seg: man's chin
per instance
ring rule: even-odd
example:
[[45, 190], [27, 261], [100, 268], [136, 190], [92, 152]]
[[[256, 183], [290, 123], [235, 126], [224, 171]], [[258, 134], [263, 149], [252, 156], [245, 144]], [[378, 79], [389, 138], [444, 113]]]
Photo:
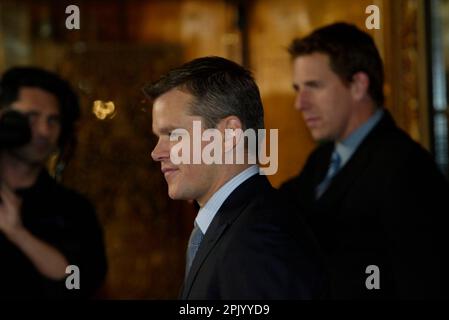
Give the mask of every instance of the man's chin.
[[186, 199], [178, 194], [173, 192], [169, 192], [168, 194], [171, 199], [174, 200], [189, 200], [187, 199]]
[[31, 165], [44, 165], [49, 158], [49, 156], [48, 152], [42, 153], [30, 153], [24, 152], [20, 150], [15, 150], [10, 153], [19, 161], [25, 162]]
[[312, 137], [315, 142], [322, 142], [326, 140], [326, 139], [323, 135], [317, 134], [312, 134]]
[[172, 200], [192, 200], [192, 197], [187, 194], [183, 193], [178, 190], [170, 189], [170, 187], [169, 186], [168, 195]]
[[169, 184], [168, 189], [168, 196], [173, 200], [181, 200], [178, 197], [178, 195], [176, 191], [171, 187], [170, 186]]
[[42, 164], [46, 163], [49, 158], [50, 158], [50, 154], [47, 152], [43, 153], [36, 153], [28, 157], [29, 161], [36, 164]]
[[316, 142], [321, 143], [332, 141], [334, 140], [330, 135], [322, 133], [323, 132], [311, 132], [312, 137]]

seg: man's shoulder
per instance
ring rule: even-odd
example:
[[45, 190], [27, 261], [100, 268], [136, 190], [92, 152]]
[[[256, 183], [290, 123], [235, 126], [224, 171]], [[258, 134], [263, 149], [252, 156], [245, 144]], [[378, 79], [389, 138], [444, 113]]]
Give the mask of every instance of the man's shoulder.
[[60, 191], [64, 198], [68, 200], [68, 201], [81, 203], [85, 205], [91, 205], [91, 201], [89, 200], [87, 196], [76, 190], [70, 187], [64, 185], [60, 183], [58, 183], [58, 187]]
[[409, 166], [413, 166], [423, 161], [430, 165], [434, 165], [433, 158], [429, 151], [424, 148], [420, 143], [416, 141], [407, 133], [399, 127], [394, 126], [388, 130], [380, 130], [374, 133], [366, 142], [365, 148], [370, 150], [373, 157], [379, 158], [379, 163], [383, 163], [391, 167], [407, 165]]
[[[280, 192], [274, 188], [266, 189], [262, 192], [249, 197], [245, 205], [240, 209], [241, 211], [238, 217], [230, 227], [238, 238], [240, 243], [246, 239], [256, 239], [260, 237], [267, 239], [271, 237], [277, 237], [286, 232], [293, 221], [290, 218], [290, 212], [288, 204], [283, 201]], [[297, 229], [298, 233], [301, 231]]]
[[57, 181], [49, 175], [47, 171], [43, 171], [40, 176], [36, 185], [38, 192], [46, 198], [51, 198], [52, 202], [69, 208], [86, 209], [91, 209], [92, 204], [88, 197], [84, 195], [78, 191]]
[[[297, 263], [300, 258], [302, 264], [313, 263], [319, 263], [318, 248], [316, 241], [311, 231], [299, 215], [291, 209], [290, 205], [282, 201], [279, 191], [273, 188], [265, 193], [253, 198], [242, 211], [239, 217], [229, 226], [226, 250], [233, 258], [229, 257], [229, 263], [241, 263], [242, 259], [251, 263], [250, 261], [270, 261], [274, 264], [293, 263]], [[282, 256], [284, 260], [278, 258]]]

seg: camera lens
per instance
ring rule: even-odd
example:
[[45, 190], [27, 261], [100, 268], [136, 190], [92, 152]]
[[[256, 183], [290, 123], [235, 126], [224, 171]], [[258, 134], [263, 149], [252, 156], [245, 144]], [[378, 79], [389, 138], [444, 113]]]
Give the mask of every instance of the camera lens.
[[19, 112], [12, 110], [8, 110], [0, 116], [0, 148], [4, 149], [9, 148], [14, 148], [19, 147], [28, 143], [31, 139], [31, 132], [28, 120], [26, 116]]

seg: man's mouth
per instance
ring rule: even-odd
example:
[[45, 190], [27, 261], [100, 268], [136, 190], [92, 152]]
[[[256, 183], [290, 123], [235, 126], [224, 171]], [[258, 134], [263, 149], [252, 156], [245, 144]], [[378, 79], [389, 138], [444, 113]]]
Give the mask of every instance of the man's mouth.
[[179, 169], [171, 167], [165, 167], [161, 169], [161, 170], [164, 175], [166, 179], [172, 175], [177, 171], [179, 170]]
[[308, 127], [313, 127], [317, 125], [320, 120], [320, 118], [316, 116], [311, 116], [313, 117], [307, 117], [304, 119]]

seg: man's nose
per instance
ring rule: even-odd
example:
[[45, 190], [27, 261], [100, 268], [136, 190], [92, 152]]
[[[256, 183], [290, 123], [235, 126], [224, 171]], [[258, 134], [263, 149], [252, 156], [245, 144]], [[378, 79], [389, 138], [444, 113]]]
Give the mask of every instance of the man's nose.
[[159, 139], [156, 145], [151, 153], [151, 156], [154, 161], [161, 161], [166, 160], [168, 159], [170, 154], [168, 142], [162, 141], [162, 139]]
[[304, 91], [300, 91], [296, 93], [294, 105], [295, 109], [299, 111], [305, 111], [303, 110], [307, 108], [307, 93], [305, 93]]
[[33, 126], [34, 131], [40, 136], [48, 137], [51, 133], [52, 128], [51, 127], [49, 123], [46, 120], [42, 119], [43, 120], [36, 121]]
[[299, 111], [303, 111], [304, 110], [305, 102], [305, 95], [303, 91], [299, 91], [296, 93], [295, 100], [295, 109]]

